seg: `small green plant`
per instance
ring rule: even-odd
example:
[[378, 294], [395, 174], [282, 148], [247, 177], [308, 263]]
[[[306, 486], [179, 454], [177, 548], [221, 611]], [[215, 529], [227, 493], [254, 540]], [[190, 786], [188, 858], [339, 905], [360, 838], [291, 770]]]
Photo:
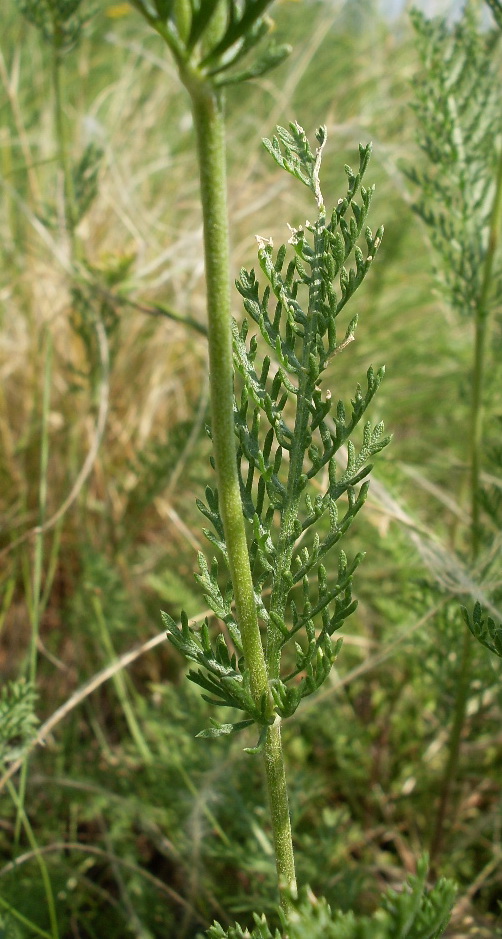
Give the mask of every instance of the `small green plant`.
[[[375, 235], [365, 227], [366, 257], [357, 245], [368, 212], [372, 190], [362, 186], [371, 148], [361, 147], [358, 173], [347, 167], [348, 189], [327, 220], [318, 176], [327, 132], [320, 127], [314, 154], [301, 127], [291, 123], [289, 130], [278, 128], [278, 137], [264, 143], [279, 164], [308, 186], [315, 197], [319, 214], [316, 222], [291, 231], [292, 258], [286, 263], [287, 249], [283, 244], [276, 253], [266, 239], [259, 239], [259, 263], [268, 285], [262, 291], [253, 271], [242, 271], [238, 285], [247, 313], [271, 351], [259, 361], [257, 340], [247, 319], [233, 330], [235, 364], [242, 383], [240, 399], [234, 403], [239, 489], [249, 548], [249, 561], [257, 616], [266, 628], [264, 647], [265, 680], [261, 658], [246, 648], [243, 627], [234, 608], [235, 586], [220, 583], [217, 559], [210, 565], [201, 553], [199, 580], [209, 606], [227, 629], [211, 642], [209, 620], [200, 631], [191, 630], [185, 613], [180, 628], [164, 613], [171, 642], [188, 658], [202, 667], [188, 676], [202, 687], [211, 704], [241, 710], [244, 719], [234, 724], [214, 722], [202, 735], [215, 738], [257, 724], [260, 738], [256, 749], [264, 751], [280, 883], [283, 896], [296, 888], [280, 737], [280, 721], [292, 716], [303, 698], [315, 692], [327, 679], [341, 644], [331, 639], [355, 607], [351, 592], [352, 577], [362, 555], [350, 560], [340, 551], [337, 576], [331, 577], [326, 566], [331, 549], [337, 546], [365, 501], [370, 458], [387, 444], [382, 425], [365, 424], [362, 443], [358, 448], [349, 438], [376, 392], [384, 373], [368, 371], [364, 392], [357, 386], [349, 414], [340, 400], [331, 421], [332, 394], [321, 389], [321, 378], [330, 358], [348, 346], [357, 327], [356, 317], [344, 326], [340, 340], [338, 318], [367, 273], [381, 241], [382, 228]], [[198, 506], [214, 528], [205, 533], [231, 570], [231, 554], [220, 509], [221, 493], [207, 486], [205, 503]], [[315, 497], [310, 486], [325, 469], [327, 478]], [[339, 470], [336, 456], [344, 444], [348, 444], [344, 468]], [[354, 255], [355, 265], [347, 269], [346, 263]]]
[[[303, 698], [314, 693], [327, 679], [341, 644], [332, 637], [355, 607], [350, 587], [360, 554], [349, 560], [341, 550], [335, 577], [326, 561], [365, 502], [370, 459], [387, 444], [382, 424], [365, 423], [360, 445], [350, 439], [380, 385], [384, 372], [368, 370], [364, 390], [358, 384], [349, 410], [322, 387], [323, 374], [330, 360], [349, 346], [357, 325], [356, 315], [344, 322], [346, 305], [365, 278], [381, 242], [382, 227], [375, 234], [365, 225], [373, 189], [363, 184], [372, 148], [360, 146], [357, 172], [347, 166], [348, 189], [328, 214], [321, 189], [320, 170], [327, 129], [318, 128], [314, 150], [297, 122], [277, 129], [277, 136], [263, 143], [278, 165], [311, 190], [316, 213], [315, 221], [291, 229], [290, 256], [284, 244], [276, 252], [269, 238], [258, 238], [258, 261], [267, 286], [262, 289], [254, 271], [242, 271], [237, 285], [247, 316], [241, 326], [232, 321], [230, 307], [223, 86], [260, 75], [280, 62], [288, 50], [265, 43], [265, 51], [249, 65], [247, 53], [268, 35], [267, 0], [228, 0], [171, 2], [131, 0], [172, 51], [191, 100], [197, 139], [204, 227], [211, 393], [211, 430], [217, 486], [206, 488], [206, 501], [198, 506], [213, 528], [204, 532], [219, 555], [210, 562], [199, 553], [200, 581], [208, 604], [223, 626], [214, 638], [209, 619], [196, 631], [182, 612], [180, 627], [167, 613], [164, 618], [172, 644], [199, 668], [189, 674], [213, 706], [241, 711], [242, 720], [222, 723], [216, 720], [199, 735], [218, 738], [257, 725], [259, 742], [247, 752], [263, 752], [273, 834], [280, 901], [285, 916], [295, 921], [296, 878], [281, 734], [281, 721], [292, 716]], [[437, 922], [415, 936], [439, 936], [443, 927]], [[446, 923], [452, 895], [442, 908], [440, 923]], [[257, 329], [267, 353], [263, 355], [251, 326]], [[311, 487], [317, 477], [322, 477], [316, 496]], [[337, 462], [346, 446], [342, 469]]]
[[[428, 227], [437, 260], [436, 269], [439, 285], [448, 303], [460, 316], [472, 318], [474, 335], [467, 437], [467, 469], [462, 501], [467, 502], [468, 523], [461, 531], [458, 525], [453, 538], [484, 590], [492, 572], [500, 562], [500, 470], [502, 462], [498, 438], [499, 424], [495, 394], [500, 375], [499, 341], [491, 323], [502, 297], [498, 241], [502, 216], [502, 112], [500, 106], [500, 59], [501, 29], [481, 31], [477, 5], [467, 1], [461, 19], [451, 27], [441, 18], [430, 20], [416, 9], [412, 14], [423, 71], [416, 85], [416, 111], [420, 122], [419, 143], [428, 160], [425, 169], [411, 168], [406, 173], [421, 190], [415, 208]], [[435, 864], [444, 849], [446, 823], [452, 811], [453, 793], [472, 680], [472, 639], [465, 629], [455, 691], [455, 705], [438, 808], [431, 841], [431, 857]], [[472, 613], [463, 607], [463, 618], [470, 631], [488, 650], [501, 655], [501, 629], [477, 600]], [[502, 27], [502, 9], [498, 0], [488, 0], [498, 26]], [[492, 612], [500, 601], [500, 590], [487, 588]], [[486, 485], [482, 473], [488, 470], [492, 481]]]
[[7, 683], [0, 691], [0, 768], [4, 768], [9, 763], [17, 758], [25, 745], [34, 734], [38, 721], [35, 714], [35, 703], [36, 695], [33, 686], [21, 679]]
[[[77, 244], [75, 238], [75, 228], [96, 194], [96, 177], [101, 152], [93, 143], [87, 147], [78, 164], [73, 167], [70, 157], [65, 114], [63, 67], [64, 58], [81, 40], [86, 20], [81, 11], [82, 0], [16, 0], [19, 10], [39, 31], [51, 49], [51, 68], [52, 89], [54, 97], [54, 116], [58, 146], [58, 159], [64, 182], [64, 206], [65, 224], [68, 236], [72, 244], [73, 253], [77, 253]], [[49, 222], [56, 217], [50, 206], [47, 213]]]
[[471, 616], [465, 606], [462, 610], [466, 624], [476, 639], [486, 648], [496, 655], [502, 658], [502, 626], [498, 625], [491, 616], [483, 614], [483, 610], [480, 602], [475, 602]]

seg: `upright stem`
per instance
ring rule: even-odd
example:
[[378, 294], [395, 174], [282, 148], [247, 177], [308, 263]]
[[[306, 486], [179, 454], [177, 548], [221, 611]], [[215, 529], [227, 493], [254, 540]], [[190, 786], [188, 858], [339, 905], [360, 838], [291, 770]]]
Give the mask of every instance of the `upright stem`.
[[[470, 431], [470, 490], [471, 508], [470, 547], [471, 563], [475, 565], [480, 549], [480, 495], [481, 451], [483, 435], [484, 407], [483, 402], [489, 310], [488, 304], [493, 272], [493, 267], [501, 224], [502, 206], [502, 148], [498, 162], [495, 192], [491, 215], [487, 249], [484, 263], [483, 278], [475, 318], [475, 343], [473, 367]], [[442, 781], [438, 807], [430, 849], [431, 867], [433, 873], [443, 849], [446, 822], [450, 807], [453, 784], [457, 775], [462, 734], [465, 722], [471, 678], [471, 635], [466, 626], [464, 632], [453, 719], [448, 744], [448, 758]]]
[[480, 296], [476, 312], [475, 331], [475, 345], [471, 418], [471, 550], [474, 561], [477, 556], [480, 545], [480, 490], [481, 450], [483, 434], [484, 409], [483, 402], [485, 365], [489, 314], [489, 295], [492, 282], [493, 269], [502, 219], [502, 146], [498, 162], [495, 192], [491, 215], [487, 249], [484, 266]]
[[471, 673], [471, 635], [466, 626], [463, 634], [460, 666], [457, 678], [456, 696], [454, 706], [454, 713], [447, 746], [448, 756], [441, 783], [439, 798], [434, 827], [429, 850], [431, 873], [434, 878], [437, 873], [437, 865], [443, 851], [445, 836], [445, 826], [448, 818], [451, 802], [452, 789], [457, 776], [461, 742], [469, 696]]
[[278, 715], [274, 724], [268, 728], [264, 751], [264, 759], [271, 819], [272, 825], [279, 894], [282, 908], [288, 913], [292, 908], [292, 902], [297, 893], [296, 877], [287, 786], [281, 736], [280, 719]]
[[[293, 549], [293, 527], [297, 514], [302, 491], [301, 480], [303, 465], [305, 432], [307, 428], [309, 416], [308, 402], [310, 401], [314, 383], [309, 373], [309, 360], [312, 353], [311, 336], [315, 335], [315, 319], [320, 300], [320, 280], [317, 259], [312, 268], [312, 287], [309, 300], [309, 314], [303, 341], [302, 371], [298, 396], [293, 443], [290, 459], [285, 506], [282, 513], [275, 584], [271, 600], [271, 609], [283, 616], [286, 604], [288, 588], [284, 575], [290, 568]], [[283, 908], [290, 909], [292, 897], [296, 894], [296, 881], [286, 783], [282, 753], [280, 725], [278, 721], [268, 730], [265, 748], [265, 760], [274, 833], [274, 839], [279, 886]], [[281, 641], [276, 631], [269, 627], [266, 659], [269, 678], [273, 679], [279, 677]], [[324, 244], [324, 218], [316, 232], [315, 241], [316, 259], [321, 257]]]
[[[204, 227], [205, 266], [207, 298], [212, 428], [212, 434], [221, 513], [224, 528], [238, 621], [241, 634], [245, 660], [250, 673], [252, 694], [257, 705], [269, 694], [267, 668], [259, 629], [237, 468], [234, 426], [233, 383], [233, 364], [231, 332], [230, 278], [225, 141], [224, 107], [221, 93], [186, 71], [182, 76], [191, 96], [197, 142]], [[281, 904], [285, 910], [289, 910], [296, 885], [290, 819], [279, 718], [268, 728], [265, 746], [265, 766], [273, 832]]]
[[[30, 845], [39, 865], [47, 904], [47, 910], [49, 914], [51, 933], [51, 939], [59, 939], [60, 935], [57, 920], [57, 915], [53, 891], [46, 863], [44, 858], [41, 852], [27, 815], [13, 784], [8, 780], [7, 785], [8, 791], [16, 807]], [[49, 935], [44, 932], [43, 935]]]
[[[309, 405], [315, 385], [309, 367], [312, 351], [312, 339], [316, 334], [316, 316], [322, 300], [321, 292], [320, 259], [323, 255], [325, 234], [324, 223], [324, 216], [321, 216], [315, 235], [315, 256], [312, 262], [312, 282], [309, 299], [309, 315], [304, 328], [302, 360], [302, 371], [300, 376], [292, 447], [290, 457], [285, 503], [282, 513], [277, 554], [277, 568], [271, 600], [271, 610], [283, 617], [290, 585], [285, 580], [285, 575], [291, 570], [291, 562], [294, 546], [294, 526], [302, 493], [302, 476], [305, 448], [305, 437], [310, 416]], [[282, 636], [270, 626], [267, 647], [267, 667], [270, 679], [279, 678], [280, 656]]]
[[[47, 498], [47, 479], [49, 448], [49, 417], [52, 368], [52, 341], [50, 333], [47, 333], [45, 343], [45, 362], [42, 401], [39, 490], [38, 495], [38, 525], [35, 531], [33, 574], [30, 607], [31, 632], [28, 671], [28, 679], [31, 686], [36, 687], [41, 608], [44, 540], [43, 528], [46, 516]], [[14, 845], [18, 847], [22, 823], [28, 773], [28, 758], [22, 764], [19, 786], [16, 823], [14, 833]]]
[[59, 28], [56, 20], [53, 21], [54, 36], [52, 46], [52, 80], [54, 99], [54, 114], [59, 164], [63, 174], [64, 192], [64, 218], [66, 230], [71, 246], [72, 260], [76, 260], [77, 248], [75, 235], [76, 219], [76, 207], [75, 190], [71, 162], [69, 156], [63, 102], [63, 95], [61, 79], [61, 47], [58, 32]]
[[253, 697], [258, 704], [263, 694], [268, 694], [267, 674], [257, 615], [237, 469], [234, 427], [233, 394], [233, 363], [231, 329], [229, 243], [226, 185], [225, 129], [222, 97], [202, 83], [197, 87], [191, 86], [192, 106], [196, 130], [204, 227], [205, 268], [207, 297], [212, 433], [221, 515], [224, 528], [238, 621], [241, 632], [245, 659], [250, 671]]

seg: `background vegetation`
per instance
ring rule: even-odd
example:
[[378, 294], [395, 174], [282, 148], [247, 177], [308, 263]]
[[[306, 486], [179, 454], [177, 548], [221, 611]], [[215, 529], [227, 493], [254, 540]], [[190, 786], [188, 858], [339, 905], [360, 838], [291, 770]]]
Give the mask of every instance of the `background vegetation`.
[[[0, 826], [0, 935], [51, 935], [51, 894], [60, 937], [193, 937], [216, 918], [224, 924], [274, 906], [274, 866], [258, 765], [242, 751], [242, 738], [209, 744], [194, 737], [207, 722], [207, 704], [181, 679], [185, 666], [163, 638], [159, 609], [201, 616], [203, 603], [191, 574], [201, 535], [194, 495], [202, 495], [208, 476], [207, 385], [200, 205], [189, 104], [160, 42], [125, 4], [103, 4], [84, 26], [81, 42], [62, 59], [64, 133], [79, 213], [73, 246], [65, 236], [64, 163], [54, 109], [51, 50], [11, 0], [4, 0], [0, 64], [0, 153], [2, 184], [0, 299], [0, 627], [1, 717], [17, 695], [19, 726], [3, 727], [3, 769], [15, 766], [16, 744], [33, 731], [32, 702], [18, 678], [35, 677], [37, 714], [45, 745], [34, 747], [24, 775], [2, 782]], [[284, 240], [286, 220], [300, 224], [306, 216], [298, 193], [265, 157], [259, 141], [279, 122], [297, 119], [310, 132], [323, 121], [331, 138], [324, 164], [324, 190], [337, 192], [360, 141], [373, 140], [374, 219], [385, 221], [386, 236], [374, 267], [356, 302], [367, 324], [344, 357], [356, 374], [385, 363], [388, 375], [371, 413], [394, 433], [393, 445], [380, 456], [370, 489], [369, 508], [351, 530], [352, 548], [368, 552], [356, 584], [360, 605], [344, 630], [344, 651], [330, 685], [284, 727], [299, 877], [335, 906], [370, 912], [381, 889], [401, 883], [433, 838], [433, 813], [445, 762], [447, 733], [458, 677], [462, 624], [457, 608], [470, 594], [457, 554], [465, 517], [465, 436], [473, 324], [454, 315], [436, 290], [427, 231], [412, 212], [413, 188], [402, 170], [419, 157], [411, 91], [420, 68], [408, 19], [387, 23], [370, 3], [278, 3], [277, 28], [295, 51], [277, 72], [229, 96], [229, 192], [234, 270], [254, 264], [256, 233]], [[472, 640], [472, 679], [451, 817], [437, 869], [459, 883], [459, 900], [449, 935], [495, 936], [500, 925], [501, 859], [500, 777], [502, 769], [500, 662]], [[502, 404], [498, 394], [491, 394], [490, 422], [495, 439]], [[332, 387], [341, 398], [353, 389], [349, 373]]]

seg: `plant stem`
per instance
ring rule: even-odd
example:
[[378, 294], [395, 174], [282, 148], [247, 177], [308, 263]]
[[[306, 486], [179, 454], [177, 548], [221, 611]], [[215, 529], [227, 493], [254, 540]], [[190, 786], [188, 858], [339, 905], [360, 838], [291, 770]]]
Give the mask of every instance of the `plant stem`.
[[196, 89], [191, 88], [193, 111], [196, 129], [204, 226], [204, 236], [211, 402], [211, 424], [221, 515], [224, 528], [238, 621], [241, 632], [245, 659], [250, 670], [253, 696], [257, 704], [268, 691], [267, 674], [257, 615], [237, 469], [234, 427], [233, 394], [233, 361], [231, 337], [230, 278], [224, 117], [222, 97], [216, 91], [201, 83]]
[[480, 473], [484, 415], [483, 397], [489, 310], [488, 301], [492, 283], [493, 269], [502, 218], [502, 146], [499, 156], [494, 198], [491, 215], [487, 249], [485, 257], [482, 283], [475, 321], [475, 351], [474, 355], [470, 442], [471, 442], [471, 550], [473, 561], [477, 557], [480, 545]]
[[14, 803], [18, 812], [18, 815], [24, 828], [28, 842], [39, 865], [43, 885], [47, 904], [47, 910], [49, 914], [51, 933], [51, 939], [59, 939], [59, 932], [57, 920], [57, 916], [52, 886], [47, 866], [39, 848], [35, 835], [24, 808], [13, 784], [9, 781], [7, 784], [8, 792]]
[[49, 449], [49, 436], [48, 431], [52, 368], [52, 355], [53, 351], [51, 333], [46, 333], [46, 349], [42, 405], [42, 425], [40, 459], [39, 496], [39, 523], [35, 533], [35, 551], [33, 581], [32, 612], [32, 638], [30, 651], [29, 682], [35, 686], [37, 666], [37, 648], [40, 620], [43, 550], [44, 541], [43, 530], [46, 515], [47, 501], [47, 480]]
[[40, 928], [11, 905], [10, 903], [0, 896], [0, 908], [2, 908], [24, 926], [28, 927], [33, 935], [40, 936], [44, 939], [52, 939], [51, 934]]
[[[35, 531], [33, 574], [30, 607], [31, 632], [28, 671], [28, 681], [35, 688], [37, 673], [38, 644], [42, 606], [42, 576], [44, 541], [43, 527], [45, 522], [47, 501], [47, 478], [49, 447], [48, 427], [52, 370], [52, 337], [47, 331], [45, 339], [45, 360], [42, 403], [39, 491], [38, 498], [38, 525]], [[28, 760], [26, 759], [22, 766], [19, 783], [18, 806], [14, 837], [14, 845], [18, 846], [22, 823], [28, 771]]]
[[[308, 367], [312, 351], [311, 337], [316, 335], [316, 314], [321, 298], [319, 294], [318, 258], [322, 257], [324, 245], [324, 218], [321, 218], [315, 237], [315, 259], [312, 269], [312, 287], [309, 302], [309, 315], [303, 340], [302, 371], [297, 399], [295, 424], [288, 476], [286, 501], [282, 515], [278, 546], [277, 572], [271, 602], [271, 609], [283, 616], [289, 588], [284, 576], [290, 570], [292, 553], [294, 548], [293, 529], [303, 488], [301, 479], [303, 470], [304, 444], [309, 418], [309, 404], [315, 383]], [[268, 729], [265, 747], [265, 761], [273, 826], [278, 878], [282, 905], [285, 910], [290, 909], [296, 892], [295, 870], [286, 782], [282, 752], [280, 722]], [[270, 679], [279, 677], [281, 637], [270, 625], [267, 646], [267, 666]]]
[[72, 260], [76, 259], [78, 251], [75, 234], [76, 220], [76, 204], [74, 184], [71, 163], [69, 158], [65, 122], [61, 76], [61, 45], [59, 37], [59, 29], [56, 17], [54, 17], [53, 25], [54, 35], [52, 46], [52, 82], [54, 98], [54, 111], [55, 127], [58, 150], [58, 158], [63, 177], [64, 187], [64, 221], [71, 248]]
[[[481, 452], [483, 436], [484, 410], [483, 398], [486, 368], [486, 354], [489, 319], [489, 295], [492, 284], [493, 269], [502, 217], [502, 148], [499, 155], [494, 198], [491, 215], [487, 249], [484, 260], [483, 277], [475, 317], [475, 343], [473, 368], [470, 430], [470, 494], [471, 506], [470, 547], [471, 563], [475, 565], [480, 549], [480, 494]], [[462, 734], [465, 723], [471, 678], [471, 645], [472, 639], [469, 629], [465, 627], [462, 648], [453, 720], [448, 741], [448, 757], [442, 781], [438, 808], [430, 847], [431, 869], [433, 873], [443, 849], [445, 824], [449, 811], [452, 790], [457, 774]]]
[[[298, 509], [303, 489], [302, 477], [305, 448], [305, 441], [310, 413], [309, 406], [315, 385], [315, 381], [310, 374], [309, 364], [312, 353], [312, 339], [316, 334], [316, 325], [317, 311], [322, 299], [319, 293], [319, 262], [324, 250], [324, 217], [320, 218], [315, 236], [315, 256], [312, 263], [312, 286], [310, 291], [308, 319], [304, 329], [302, 360], [302, 371], [299, 383], [293, 440], [290, 457], [285, 505], [282, 513], [277, 555], [277, 571], [271, 601], [271, 610], [283, 617], [290, 585], [285, 580], [285, 575], [291, 570], [291, 562], [294, 546], [294, 523], [298, 515]], [[267, 646], [267, 665], [269, 676], [272, 679], [279, 677], [280, 653], [283, 639], [279, 631], [270, 627]]]
[[445, 826], [449, 812], [453, 785], [457, 775], [461, 742], [469, 696], [471, 673], [471, 635], [466, 626], [463, 635], [461, 658], [458, 676], [453, 718], [448, 741], [448, 757], [441, 782], [439, 800], [432, 837], [429, 850], [431, 875], [436, 878], [438, 861], [442, 854], [445, 836]]
[[296, 877], [288, 796], [281, 736], [280, 719], [278, 715], [272, 727], [268, 727], [264, 750], [264, 757], [270, 810], [272, 825], [279, 893], [281, 905], [285, 912], [289, 912], [292, 908], [292, 901], [297, 892]]
[[[124, 673], [121, 671], [112, 677], [115, 688], [130, 733], [135, 743], [144, 765], [152, 765], [153, 757], [136, 717], [132, 703], [129, 697]], [[116, 654], [107, 624], [100, 598], [96, 595], [91, 597], [91, 603], [100, 632], [100, 636], [104, 648], [110, 662], [116, 658]]]
[[[212, 435], [221, 514], [228, 551], [228, 558], [245, 661], [250, 673], [251, 689], [255, 702], [259, 707], [264, 697], [269, 698], [268, 676], [258, 622], [237, 468], [234, 426], [233, 367], [231, 328], [229, 243], [227, 202], [224, 106], [222, 94], [186, 70], [181, 73], [191, 97], [196, 133], [204, 227], [205, 264], [207, 299], [212, 428]], [[265, 749], [265, 765], [273, 831], [281, 904], [285, 910], [289, 909], [296, 884], [287, 792], [279, 721], [267, 730]]]

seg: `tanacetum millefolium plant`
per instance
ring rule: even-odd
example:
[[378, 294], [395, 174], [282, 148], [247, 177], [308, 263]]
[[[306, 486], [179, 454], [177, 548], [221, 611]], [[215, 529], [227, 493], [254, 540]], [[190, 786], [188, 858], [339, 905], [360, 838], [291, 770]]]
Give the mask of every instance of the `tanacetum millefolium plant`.
[[[464, 607], [461, 612], [470, 631], [489, 650], [500, 655], [501, 631], [492, 615], [500, 619], [500, 522], [500, 488], [501, 450], [495, 428], [499, 431], [500, 339], [492, 326], [502, 299], [502, 282], [498, 241], [502, 218], [502, 111], [500, 107], [500, 29], [481, 29], [479, 5], [467, 1], [459, 21], [452, 24], [440, 18], [429, 20], [416, 10], [412, 14], [422, 66], [421, 74], [416, 82], [416, 110], [419, 117], [419, 142], [427, 160], [423, 170], [412, 168], [407, 174], [421, 189], [415, 208], [427, 225], [435, 252], [438, 281], [451, 308], [472, 322], [473, 352], [468, 386], [468, 406], [464, 415], [465, 443], [461, 452], [465, 482], [459, 498], [465, 523], [457, 523], [451, 542], [468, 564], [465, 593], [476, 598], [472, 614]], [[442, 861], [451, 824], [462, 744], [474, 679], [474, 663], [471, 635], [464, 630], [455, 656], [456, 676], [452, 714], [435, 818], [431, 829], [430, 852], [433, 869]], [[497, 0], [490, 4], [500, 26], [500, 7]]]
[[[353, 574], [361, 559], [360, 554], [349, 560], [343, 550], [338, 553], [336, 578], [330, 575], [329, 558], [366, 500], [371, 458], [387, 444], [382, 425], [366, 422], [359, 446], [350, 439], [378, 388], [385, 370], [368, 369], [364, 388], [357, 386], [349, 409], [322, 387], [322, 376], [331, 359], [348, 348], [356, 330], [357, 316], [343, 322], [345, 307], [366, 276], [380, 244], [383, 228], [374, 233], [365, 225], [373, 189], [362, 185], [372, 148], [360, 146], [358, 171], [346, 167], [347, 191], [327, 217], [318, 177], [327, 133], [322, 126], [317, 133], [317, 149], [313, 152], [301, 126], [291, 123], [288, 130], [281, 127], [265, 146], [279, 165], [311, 190], [317, 210], [317, 219], [291, 231], [290, 244], [275, 251], [269, 239], [259, 238], [258, 260], [266, 285], [262, 288], [254, 271], [242, 270], [237, 285], [247, 316], [240, 327], [233, 322], [234, 365], [241, 380], [241, 391], [235, 402], [235, 427], [242, 506], [248, 530], [253, 582], [259, 617], [265, 628], [269, 694], [254, 702], [230, 585], [221, 585], [220, 566], [227, 567], [228, 557], [216, 488], [206, 487], [206, 502], [197, 504], [213, 528], [204, 531], [219, 555], [209, 563], [201, 552], [199, 580], [210, 608], [225, 627], [212, 641], [208, 619], [199, 632], [191, 628], [184, 613], [179, 627], [167, 613], [164, 618], [172, 645], [200, 667], [188, 676], [202, 687], [209, 703], [242, 711], [243, 720], [233, 723], [213, 722], [201, 735], [215, 737], [258, 724], [261, 743], [268, 726], [278, 719], [291, 717], [303, 698], [315, 692], [326, 681], [341, 644], [332, 637], [356, 607], [351, 591]], [[336, 458], [346, 445], [341, 468]], [[269, 348], [265, 355], [259, 352], [259, 344]], [[362, 236], [365, 251], [357, 244]], [[251, 325], [257, 327], [260, 343]], [[294, 657], [288, 652], [294, 642]]]
[[365, 225], [373, 190], [363, 184], [371, 147], [360, 147], [358, 171], [345, 167], [349, 186], [328, 216], [320, 187], [320, 167], [327, 131], [320, 127], [314, 151], [300, 125], [293, 123], [264, 144], [278, 164], [311, 191], [316, 211], [315, 221], [291, 230], [290, 253], [284, 244], [277, 252], [268, 238], [259, 238], [258, 261], [267, 286], [262, 287], [253, 271], [242, 271], [237, 285], [247, 316], [240, 327], [232, 320], [230, 305], [224, 109], [224, 86], [264, 74], [286, 55], [289, 47], [275, 45], [267, 12], [272, 0], [131, 0], [170, 48], [191, 101], [199, 167], [204, 237], [211, 400], [211, 428], [216, 486], [206, 488], [206, 501], [198, 506], [211, 525], [206, 534], [217, 554], [210, 562], [201, 552], [199, 580], [209, 605], [223, 627], [213, 639], [209, 619], [196, 631], [183, 612], [180, 627], [168, 614], [163, 614], [172, 644], [199, 667], [189, 674], [213, 706], [240, 711], [241, 721], [213, 722], [201, 735], [219, 737], [257, 724], [259, 737], [255, 751], [263, 749], [279, 894], [283, 915], [295, 917], [296, 877], [281, 736], [281, 720], [292, 716], [303, 698], [314, 693], [328, 677], [340, 645], [332, 637], [356, 606], [351, 595], [352, 576], [361, 556], [349, 560], [340, 549], [336, 575], [328, 563], [331, 549], [338, 544], [365, 501], [370, 460], [386, 443], [382, 425], [366, 422], [359, 442], [352, 438], [384, 375], [369, 368], [363, 390], [358, 384], [349, 408], [322, 386], [327, 363], [351, 344], [358, 317], [346, 318], [345, 307], [367, 274], [381, 241], [382, 228], [374, 235]]
[[74, 46], [81, 38], [82, 28], [85, 21], [79, 9], [82, 4], [82, 0], [16, 0], [20, 12], [34, 25], [39, 29], [47, 41], [61, 50], [66, 51]]
[[[216, 737], [259, 725], [258, 746], [246, 750], [254, 754], [266, 746], [268, 729], [294, 714], [302, 699], [314, 693], [326, 681], [341, 644], [332, 637], [355, 608], [351, 593], [352, 577], [362, 555], [349, 559], [339, 550], [337, 576], [329, 577], [329, 553], [340, 541], [364, 503], [368, 488], [369, 460], [388, 443], [381, 424], [365, 423], [359, 446], [350, 439], [382, 381], [384, 370], [368, 369], [364, 391], [357, 385], [349, 411], [340, 399], [333, 410], [332, 394], [322, 388], [322, 377], [331, 359], [350, 345], [357, 326], [357, 317], [338, 319], [368, 271], [382, 239], [382, 227], [374, 234], [365, 224], [373, 190], [363, 185], [371, 148], [360, 146], [358, 172], [346, 166], [347, 191], [327, 217], [319, 176], [327, 131], [321, 126], [316, 135], [318, 147], [313, 152], [302, 128], [293, 122], [264, 144], [278, 164], [311, 190], [317, 208], [317, 220], [291, 230], [290, 250], [283, 244], [276, 252], [269, 238], [258, 237], [258, 261], [267, 286], [261, 286], [254, 271], [242, 270], [237, 284], [247, 316], [240, 327], [233, 322], [234, 362], [242, 388], [233, 405], [242, 509], [247, 528], [255, 602], [264, 631], [268, 688], [257, 705], [252, 692], [252, 674], [244, 653], [229, 577], [223, 582], [217, 557], [210, 564], [200, 552], [198, 576], [206, 601], [223, 626], [213, 640], [208, 618], [200, 631], [191, 627], [184, 612], [179, 627], [168, 613], [163, 615], [171, 643], [199, 668], [189, 672], [189, 678], [203, 688], [203, 697], [212, 705], [242, 712], [242, 720], [224, 723], [215, 720], [197, 736]], [[226, 931], [216, 923], [207, 934], [212, 939], [274, 939], [287, 934], [290, 939], [321, 939], [437, 939], [446, 928], [456, 890], [451, 882], [442, 880], [430, 893], [425, 889], [427, 859], [419, 862], [419, 874], [402, 894], [389, 894], [372, 919], [332, 911], [325, 901], [310, 896], [298, 903], [282, 882], [281, 932], [272, 932], [265, 916], [256, 916], [252, 934], [237, 925]], [[204, 532], [227, 569], [229, 560], [217, 488], [206, 487], [206, 501], [197, 504], [212, 527]], [[249, 327], [256, 326], [262, 343]], [[362, 235], [365, 251], [357, 244]]]
[[421, 189], [414, 208], [426, 223], [437, 256], [436, 273], [447, 300], [462, 315], [475, 315], [481, 293], [498, 154], [497, 141], [502, 125], [497, 57], [494, 53], [501, 32], [482, 33], [477, 26], [478, 16], [474, 4], [468, 3], [459, 22], [452, 28], [443, 18], [428, 19], [416, 9], [411, 12], [423, 68], [415, 87], [419, 145], [428, 160], [423, 169], [416, 166], [407, 169], [407, 174]]
[[[416, 109], [419, 120], [419, 142], [427, 160], [423, 169], [411, 168], [406, 173], [421, 189], [415, 208], [426, 223], [436, 255], [436, 273], [446, 299], [457, 312], [472, 319], [474, 330], [474, 348], [471, 387], [471, 412], [467, 439], [471, 517], [465, 529], [469, 531], [469, 549], [479, 580], [490, 583], [501, 560], [497, 542], [502, 513], [499, 478], [502, 465], [498, 411], [500, 345], [499, 330], [491, 328], [490, 320], [496, 320], [502, 299], [502, 270], [498, 245], [502, 213], [502, 110], [500, 106], [501, 80], [502, 9], [499, 0], [489, 0], [497, 28], [483, 31], [479, 25], [479, 11], [474, 3], [467, 2], [460, 20], [452, 26], [440, 18], [429, 20], [416, 9], [412, 14], [423, 70], [416, 84]], [[490, 614], [500, 601], [499, 591], [488, 589], [495, 607], [485, 613], [476, 601], [472, 614], [464, 610], [466, 624], [483, 645], [499, 655], [501, 629]], [[482, 467], [488, 478], [482, 479]]]

